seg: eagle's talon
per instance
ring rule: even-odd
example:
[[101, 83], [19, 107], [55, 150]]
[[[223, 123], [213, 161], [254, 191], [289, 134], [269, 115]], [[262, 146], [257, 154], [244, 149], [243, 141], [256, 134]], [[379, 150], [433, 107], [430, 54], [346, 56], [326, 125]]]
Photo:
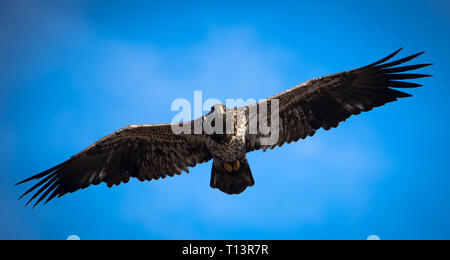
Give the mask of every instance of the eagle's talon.
[[240, 167], [240, 161], [238, 160], [234, 163], [233, 167], [234, 171], [238, 171]]
[[224, 166], [225, 170], [230, 173], [233, 171], [233, 166], [230, 164], [226, 162], [225, 161]]

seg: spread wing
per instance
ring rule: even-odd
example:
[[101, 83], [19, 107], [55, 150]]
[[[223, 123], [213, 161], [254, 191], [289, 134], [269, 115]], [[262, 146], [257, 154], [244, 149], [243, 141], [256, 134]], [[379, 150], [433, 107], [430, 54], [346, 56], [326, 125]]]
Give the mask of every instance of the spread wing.
[[401, 49], [376, 62], [364, 67], [311, 80], [261, 102], [251, 105], [255, 106], [267, 101], [267, 118], [270, 124], [271, 101], [277, 99], [279, 103], [279, 138], [277, 144], [268, 146], [261, 144], [261, 138], [269, 136], [262, 134], [259, 130], [254, 134], [246, 134], [247, 151], [271, 148], [314, 135], [315, 131], [321, 128], [328, 130], [336, 127], [352, 115], [357, 115], [401, 98], [410, 97], [411, 95], [394, 89], [414, 88], [422, 85], [406, 82], [400, 80], [421, 78], [431, 76], [422, 74], [401, 73], [407, 72], [431, 65], [432, 64], [423, 64], [395, 67], [420, 56], [423, 52], [391, 62], [386, 63], [403, 49]]
[[[48, 196], [46, 203], [56, 197], [60, 197], [92, 185], [97, 185], [103, 182], [110, 187], [122, 183], [127, 183], [132, 176], [142, 181], [162, 178], [179, 174], [183, 171], [189, 172], [187, 168], [208, 161], [212, 158], [205, 144], [203, 135], [189, 134], [174, 134], [171, 128], [171, 124], [162, 124], [160, 125], [132, 125], [121, 129], [103, 138], [66, 161], [54, 167], [20, 182], [19, 184], [34, 180], [40, 181], [29, 189], [21, 198], [38, 188], [40, 188], [32, 197], [26, 205], [38, 197], [34, 207]], [[185, 123], [191, 127], [193, 121]]]

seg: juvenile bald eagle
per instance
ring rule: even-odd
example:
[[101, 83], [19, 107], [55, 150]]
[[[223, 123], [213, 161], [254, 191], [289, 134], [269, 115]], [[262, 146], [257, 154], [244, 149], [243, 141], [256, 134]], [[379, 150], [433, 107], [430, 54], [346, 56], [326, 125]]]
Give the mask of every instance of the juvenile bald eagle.
[[[223, 105], [213, 106], [210, 113], [193, 121], [181, 123], [191, 130], [196, 123], [227, 115], [233, 115], [234, 133], [208, 134], [203, 131], [198, 135], [193, 132], [176, 134], [172, 130], [173, 124], [145, 125], [131, 125], [121, 129], [101, 139], [64, 162], [18, 183], [19, 184], [34, 180], [39, 180], [22, 197], [39, 188], [26, 205], [38, 197], [34, 207], [47, 197], [46, 203], [54, 198], [94, 185], [104, 182], [110, 187], [122, 183], [127, 183], [132, 176], [142, 181], [163, 178], [184, 172], [188, 172], [188, 168], [213, 159], [210, 185], [228, 194], [238, 194], [255, 183], [245, 153], [260, 149], [272, 148], [314, 135], [315, 131], [321, 128], [328, 130], [336, 127], [352, 115], [358, 114], [411, 95], [393, 88], [414, 88], [422, 85], [398, 80], [423, 78], [430, 75], [403, 73], [425, 67], [432, 64], [423, 64], [404, 66], [396, 66], [418, 57], [423, 52], [391, 62], [387, 62], [402, 50], [401, 49], [372, 64], [356, 69], [311, 80], [270, 98], [264, 101], [278, 100], [279, 106], [279, 138], [275, 144], [265, 145], [260, 141], [265, 135], [259, 132], [249, 133], [249, 109], [256, 104], [242, 108], [246, 116], [237, 118], [237, 108], [227, 108]], [[269, 109], [263, 113], [271, 113]]]

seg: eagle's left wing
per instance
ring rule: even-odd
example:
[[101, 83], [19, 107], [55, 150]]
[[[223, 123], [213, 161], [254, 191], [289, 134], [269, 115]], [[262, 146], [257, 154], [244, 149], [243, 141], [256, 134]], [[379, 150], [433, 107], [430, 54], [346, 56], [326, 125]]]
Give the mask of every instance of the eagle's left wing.
[[[109, 186], [127, 183], [132, 176], [142, 181], [162, 178], [179, 174], [183, 171], [189, 172], [187, 168], [211, 160], [211, 155], [205, 144], [203, 135], [189, 134], [173, 134], [171, 124], [161, 124], [159, 125], [132, 125], [121, 129], [103, 138], [66, 161], [54, 167], [20, 182], [19, 184], [34, 180], [40, 181], [29, 189], [21, 198], [36, 189], [40, 188], [32, 197], [27, 204], [38, 197], [35, 206], [48, 196], [46, 203], [56, 196], [60, 197], [92, 185], [97, 185], [103, 182]], [[193, 121], [185, 123], [192, 127]]]
[[[275, 144], [265, 145], [261, 143], [261, 138], [267, 138], [269, 134], [263, 133], [257, 129], [256, 133], [247, 134], [246, 139], [247, 151], [271, 148], [314, 135], [315, 131], [321, 128], [327, 130], [337, 127], [340, 122], [344, 121], [352, 115], [356, 115], [391, 102], [395, 101], [399, 98], [410, 97], [411, 95], [392, 88], [414, 88], [422, 85], [397, 80], [422, 78], [430, 75], [419, 74], [401, 73], [425, 67], [432, 64], [424, 64], [396, 67], [417, 57], [424, 52], [413, 55], [389, 63], [385, 63], [401, 51], [401, 49], [384, 58], [364, 67], [315, 79], [308, 81], [282, 93], [247, 107], [246, 111], [262, 104], [267, 107], [267, 118], [270, 126], [271, 114], [271, 103], [276, 99], [279, 104], [279, 116], [279, 139]], [[252, 120], [252, 115], [247, 112], [247, 116]], [[259, 115], [254, 113], [253, 119]]]

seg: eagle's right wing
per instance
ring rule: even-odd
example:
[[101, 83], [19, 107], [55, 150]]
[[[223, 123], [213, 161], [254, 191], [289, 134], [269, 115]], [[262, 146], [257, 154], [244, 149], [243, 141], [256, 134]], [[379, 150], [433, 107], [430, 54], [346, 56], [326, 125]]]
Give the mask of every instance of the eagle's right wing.
[[408, 97], [412, 95], [393, 89], [398, 88], [402, 89], [419, 87], [419, 84], [401, 81], [400, 80], [422, 78], [430, 75], [420, 74], [402, 73], [425, 67], [432, 64], [422, 64], [394, 67], [420, 56], [423, 52], [394, 61], [385, 63], [401, 51], [399, 50], [384, 58], [364, 67], [315, 79], [306, 82], [284, 92], [258, 103], [248, 106], [245, 110], [250, 110], [262, 104], [267, 106], [267, 118], [270, 123], [271, 116], [271, 102], [277, 100], [279, 104], [279, 118], [279, 138], [277, 143], [270, 145], [261, 144], [261, 138], [267, 138], [268, 134], [263, 134], [259, 130], [253, 134], [248, 134], [246, 142], [248, 151], [271, 148], [314, 135], [315, 131], [321, 128], [328, 130], [336, 127], [352, 115], [357, 115], [401, 98]]
[[[41, 180], [30, 188], [21, 198], [36, 189], [40, 188], [32, 197], [27, 204], [41, 195], [34, 206], [48, 196], [46, 203], [56, 196], [60, 197], [92, 185], [97, 185], [103, 182], [109, 186], [127, 183], [132, 176], [142, 181], [162, 178], [179, 174], [183, 171], [189, 172], [187, 167], [193, 167], [197, 164], [209, 161], [212, 157], [206, 146], [203, 134], [174, 134], [172, 130], [172, 124], [161, 124], [159, 125], [132, 125], [121, 129], [103, 138], [66, 161], [54, 167], [20, 182], [19, 184], [33, 180]], [[183, 124], [192, 128], [194, 120]]]

